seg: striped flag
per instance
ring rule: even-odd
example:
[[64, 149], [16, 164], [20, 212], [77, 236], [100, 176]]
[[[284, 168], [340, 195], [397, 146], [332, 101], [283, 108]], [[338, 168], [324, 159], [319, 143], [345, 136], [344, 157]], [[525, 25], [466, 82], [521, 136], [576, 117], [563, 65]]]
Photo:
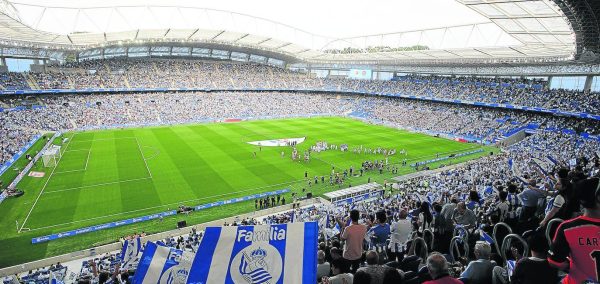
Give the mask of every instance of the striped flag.
[[482, 230], [480, 230], [480, 240], [483, 241], [484, 241], [491, 245], [492, 244], [494, 244], [494, 241], [492, 237], [484, 231]]
[[544, 175], [548, 175], [548, 173], [550, 170], [551, 165], [550, 165], [539, 159], [535, 158], [532, 159], [532, 160], [534, 164]]
[[281, 283], [291, 284], [302, 283], [316, 283], [316, 260], [318, 229], [318, 224], [314, 222], [298, 223], [257, 226], [219, 227], [210, 227], [206, 229], [205, 234], [192, 264], [187, 283], [268, 283], [272, 284]]
[[545, 158], [548, 162], [554, 165], [558, 164], [557, 160], [553, 157], [549, 155], [548, 154]]
[[511, 277], [514, 271], [516, 265], [516, 261], [514, 260], [507, 260], [507, 270], [509, 277]]
[[158, 245], [148, 241], [141, 257], [135, 274], [133, 283], [138, 284], [151, 284], [160, 283], [181, 284], [185, 283], [190, 271], [191, 264], [195, 254], [189, 252], [185, 252], [172, 248]]
[[123, 243], [123, 246], [121, 252], [121, 268], [125, 270], [132, 269], [136, 268], [139, 261], [139, 257], [143, 250], [141, 242], [141, 238], [138, 237], [133, 239], [127, 240]]
[[57, 273], [53, 271], [50, 271], [50, 273], [49, 284], [62, 284], [64, 283], [60, 278], [58, 274], [57, 276]]

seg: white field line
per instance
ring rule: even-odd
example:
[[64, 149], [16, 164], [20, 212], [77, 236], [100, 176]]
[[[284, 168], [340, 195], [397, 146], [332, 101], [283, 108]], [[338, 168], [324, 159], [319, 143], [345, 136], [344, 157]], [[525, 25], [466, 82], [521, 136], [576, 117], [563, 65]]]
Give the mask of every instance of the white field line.
[[136, 181], [151, 179], [151, 177], [145, 177], [141, 178], [138, 178], [126, 180], [122, 180], [97, 184], [83, 186], [70, 188], [58, 190], [55, 190], [47, 192], [44, 194], [49, 194], [67, 191], [77, 190], [78, 189], [89, 188], [107, 185]]
[[[20, 234], [23, 229], [35, 206], [39, 200], [45, 189], [51, 179], [51, 178], [59, 164], [61, 160], [64, 155], [61, 155], [58, 160], [56, 165], [55, 165], [43, 186], [40, 192], [37, 197], [28, 213], [23, 221], [21, 226], [19, 229], [18, 234], [19, 232]], [[75, 135], [73, 135], [69, 141], [68, 141], [66, 146], [65, 147], [65, 151], [67, 150], [69, 146], [72, 139]]]
[[85, 165], [84, 170], [87, 170], [88, 165], [90, 157], [91, 152], [91, 148], [88, 152], [88, 155], [87, 156]]
[[85, 171], [85, 169], [79, 169], [77, 170], [71, 170], [56, 172], [53, 174], [61, 174], [65, 173], [80, 172]]
[[65, 151], [65, 153], [68, 152], [84, 151], [88, 151], [88, 155], [87, 156], [85, 165], [83, 169], [71, 170], [55, 172], [54, 174], [70, 173], [75, 172], [79, 172], [86, 171], [88, 166], [89, 159], [90, 157], [91, 149], [87, 150], [83, 149], [79, 150], [73, 150]]
[[136, 136], [135, 140], [141, 155], [146, 167], [148, 172], [150, 176], [150, 178], [152, 178], [152, 174], [149, 168], [146, 160], [143, 154], [143, 152], [140, 145], [138, 140]]
[[111, 138], [101, 138], [86, 140], [82, 140], [74, 141], [75, 143], [86, 142], [104, 141], [111, 140], [128, 139], [138, 139], [135, 137], [115, 137]]
[[178, 205], [187, 202], [198, 201], [207, 199], [241, 193], [266, 188], [297, 183], [303, 181], [305, 181], [303, 179], [286, 182], [265, 186], [258, 187], [232, 192], [215, 195], [208, 196], [200, 198], [193, 199], [181, 201], [149, 207], [141, 209], [134, 210], [96, 217], [75, 221], [69, 222], [53, 225], [31, 229], [29, 231], [34, 231], [66, 225], [89, 221], [103, 218], [128, 214], [152, 209], [165, 207], [173, 205]]
[[72, 152], [85, 151], [89, 151], [89, 149], [74, 149], [76, 150], [72, 150], [64, 151], [65, 153], [68, 152]]

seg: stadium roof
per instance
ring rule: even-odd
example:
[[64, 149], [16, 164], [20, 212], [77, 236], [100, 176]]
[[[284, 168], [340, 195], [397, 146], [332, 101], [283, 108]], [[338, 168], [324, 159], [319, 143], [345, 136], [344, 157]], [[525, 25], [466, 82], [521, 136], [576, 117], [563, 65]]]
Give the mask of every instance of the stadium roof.
[[204, 2], [194, 1], [88, 0], [84, 1], [64, 0], [0, 0], [0, 40], [38, 44], [53, 48], [76, 49], [82, 50], [102, 46], [122, 44], [138, 44], [148, 42], [187, 42], [250, 48], [277, 53], [306, 62], [332, 63], [339, 62], [372, 62], [389, 63], [406, 61], [433, 60], [479, 59], [492, 61], [504, 58], [549, 58], [564, 60], [573, 58], [576, 51], [575, 34], [568, 19], [553, 1], [547, 0], [439, 0], [383, 1], [375, 6], [363, 1], [340, 0], [322, 1], [306, 1], [290, 4], [285, 1], [249, 1], [229, 0]]

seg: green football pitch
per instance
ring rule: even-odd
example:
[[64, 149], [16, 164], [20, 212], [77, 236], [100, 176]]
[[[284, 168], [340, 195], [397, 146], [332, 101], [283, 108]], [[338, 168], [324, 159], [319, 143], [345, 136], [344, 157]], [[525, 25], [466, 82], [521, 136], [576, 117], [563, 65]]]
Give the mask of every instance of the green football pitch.
[[[305, 188], [317, 195], [340, 188], [328, 185], [328, 176], [334, 166], [339, 172], [350, 167], [359, 168], [362, 161], [385, 159], [383, 155], [354, 153], [331, 150], [312, 154], [309, 162], [291, 160], [292, 147], [260, 147], [247, 143], [253, 141], [305, 137], [305, 141], [297, 146], [300, 154], [320, 140], [337, 145], [346, 144], [350, 147], [406, 149], [407, 156], [398, 153], [389, 157], [389, 163], [399, 166], [401, 175], [415, 170], [409, 167], [401, 167], [402, 158], [410, 163], [435, 158], [437, 153], [443, 156], [469, 151], [482, 146], [453, 141], [366, 123], [348, 118], [325, 117], [315, 118], [264, 120], [233, 123], [216, 123], [65, 133], [66, 141], [57, 141], [63, 154], [55, 168], [44, 168], [40, 161], [32, 170], [46, 173], [43, 178], [25, 177], [18, 187], [27, 193], [22, 197], [7, 199], [0, 207], [0, 267], [73, 251], [116, 240], [120, 236], [140, 231], [153, 232], [173, 229], [176, 220], [186, 218], [190, 225], [254, 210], [254, 201], [222, 206], [194, 213], [184, 217], [178, 216], [167, 218], [165, 222], [146, 222], [34, 245], [30, 238], [174, 209], [181, 205], [191, 206], [263, 192], [289, 188], [294, 192], [300, 192]], [[394, 176], [387, 171], [383, 174], [370, 172], [361, 177], [350, 177], [343, 186], [366, 183], [368, 178], [381, 182]], [[325, 176], [327, 183], [309, 187], [304, 179], [305, 171], [310, 177]], [[442, 162], [446, 164], [475, 158], [495, 149], [487, 147], [485, 152]]]

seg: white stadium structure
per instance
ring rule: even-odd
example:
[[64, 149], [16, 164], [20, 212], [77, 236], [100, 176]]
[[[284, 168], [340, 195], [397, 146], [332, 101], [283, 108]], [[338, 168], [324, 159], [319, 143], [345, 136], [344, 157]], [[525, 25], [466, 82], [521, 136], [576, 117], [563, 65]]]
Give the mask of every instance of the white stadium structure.
[[[397, 0], [365, 1], [351, 0], [265, 1], [221, 0], [0, 0], [0, 219], [0, 283], [263, 283], [315, 283], [319, 266], [319, 283], [418, 283], [452, 276], [466, 283], [522, 283], [556, 283], [598, 283], [600, 207], [600, 0]], [[190, 229], [138, 234], [117, 241], [104, 224], [63, 232], [60, 225], [41, 227], [42, 237], [31, 227], [30, 216], [73, 137], [60, 137], [65, 133], [102, 129], [311, 116], [346, 117], [475, 145], [478, 149], [428, 160], [402, 161], [410, 174], [385, 179], [385, 185], [370, 182], [338, 190], [313, 198], [311, 194], [297, 202], [290, 190], [267, 192], [206, 204], [206, 208], [261, 199], [252, 212], [199, 224]], [[289, 147], [308, 147], [304, 133], [294, 133], [294, 138], [256, 136], [244, 142], [260, 146]], [[18, 183], [31, 177], [40, 178], [47, 177], [38, 195], [13, 206], [23, 212], [14, 213], [5, 200], [25, 194]], [[178, 210], [109, 223], [125, 232], [130, 224], [188, 214], [195, 209], [179, 204]], [[430, 171], [428, 164], [479, 153], [478, 159]], [[592, 234], [584, 245], [573, 247], [566, 231], [582, 229], [575, 234]], [[134, 139], [146, 172], [153, 178], [144, 151], [160, 152]], [[531, 262], [547, 257], [542, 272], [521, 266], [527, 256]], [[352, 169], [385, 171], [383, 162], [365, 162]], [[102, 230], [104, 242], [98, 243], [74, 236]], [[67, 173], [87, 170], [91, 148], [77, 154], [83, 165]], [[352, 216], [359, 209], [362, 223], [329, 219], [335, 214]], [[485, 280], [475, 278], [471, 263], [486, 263]], [[282, 206], [265, 206], [273, 196], [285, 195]], [[69, 248], [69, 240], [86, 241], [83, 251]], [[44, 248], [38, 255], [19, 255], [19, 250], [32, 251], [32, 246]], [[249, 225], [252, 229], [238, 231], [222, 224]], [[350, 232], [365, 221], [370, 231]], [[319, 147], [306, 150], [305, 162], [313, 149], [330, 148], [321, 140]], [[250, 244], [242, 249], [231, 244], [244, 239]], [[346, 235], [362, 233], [356, 244]], [[541, 278], [531, 280], [524, 271], [532, 271]], [[53, 154], [48, 151], [52, 144], [63, 145]], [[211, 262], [196, 261], [201, 251]], [[358, 282], [368, 276], [382, 281]], [[307, 171], [302, 184], [313, 182]], [[511, 249], [521, 250], [521, 255], [510, 256]], [[41, 156], [46, 168], [35, 164]], [[271, 262], [273, 253], [282, 256]]]

